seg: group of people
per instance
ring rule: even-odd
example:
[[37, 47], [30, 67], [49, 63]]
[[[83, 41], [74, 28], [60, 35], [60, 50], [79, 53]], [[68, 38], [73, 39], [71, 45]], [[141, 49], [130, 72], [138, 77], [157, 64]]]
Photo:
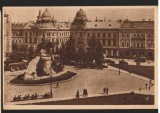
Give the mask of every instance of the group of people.
[[[87, 89], [83, 89], [83, 97], [84, 97], [88, 96], [88, 92]], [[76, 98], [79, 99], [80, 97], [79, 88], [76, 93]]]
[[153, 85], [152, 82], [151, 78], [149, 81], [149, 85], [147, 82], [145, 85], [146, 90], [150, 90]]
[[103, 93], [108, 95], [109, 89], [108, 87], [104, 87], [103, 89]]
[[54, 95], [52, 93], [48, 92], [49, 93], [46, 92], [43, 96], [43, 98], [50, 98]]
[[31, 96], [28, 94], [23, 97], [20, 95], [16, 96], [16, 94], [13, 98], [13, 101], [19, 101], [26, 100], [37, 99], [38, 97], [39, 96], [35, 93], [36, 94], [32, 94]]

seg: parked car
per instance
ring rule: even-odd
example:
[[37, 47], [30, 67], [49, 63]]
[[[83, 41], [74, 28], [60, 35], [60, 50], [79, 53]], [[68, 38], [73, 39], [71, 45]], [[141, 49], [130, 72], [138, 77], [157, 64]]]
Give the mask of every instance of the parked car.
[[112, 65], [116, 64], [114, 63], [116, 62], [111, 60], [109, 64]]
[[[147, 58], [145, 57], [140, 57], [139, 60], [141, 62], [146, 62]], [[137, 59], [135, 59], [135, 62], [137, 62]]]
[[124, 65], [128, 65], [128, 63], [126, 62], [127, 61], [121, 60], [120, 59], [119, 64]]

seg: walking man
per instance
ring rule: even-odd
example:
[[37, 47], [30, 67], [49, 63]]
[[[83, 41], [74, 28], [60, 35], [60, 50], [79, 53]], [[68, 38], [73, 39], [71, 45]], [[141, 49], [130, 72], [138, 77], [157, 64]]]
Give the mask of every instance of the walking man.
[[77, 90], [76, 94], [76, 98], [79, 99], [79, 90]]
[[105, 95], [106, 91], [106, 87], [103, 88], [103, 92]]
[[108, 95], [109, 89], [107, 86], [106, 91], [107, 96]]
[[59, 87], [59, 84], [57, 80], [56, 87]]

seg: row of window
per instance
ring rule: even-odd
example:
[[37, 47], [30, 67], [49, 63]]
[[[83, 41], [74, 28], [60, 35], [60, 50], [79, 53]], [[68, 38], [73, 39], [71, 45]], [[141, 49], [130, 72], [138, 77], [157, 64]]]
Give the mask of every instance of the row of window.
[[78, 35], [80, 37], [86, 36], [89, 37], [95, 36], [96, 37], [107, 37], [105, 36], [110, 37], [115, 37], [116, 39], [117, 35], [116, 33], [96, 33], [92, 32], [94, 33], [89, 33], [79, 32]]
[[[137, 42], [137, 44], [135, 41], [133, 44], [132, 42], [132, 47], [139, 47], [143, 48], [145, 45], [146, 44], [142, 43]], [[130, 43], [128, 42], [124, 43], [126, 42], [121, 42], [121, 47], [130, 47]], [[150, 48], [155, 46], [150, 44], [152, 43], [147, 43], [147, 47]]]
[[[25, 39], [25, 43], [35, 43], [36, 45], [37, 41], [39, 44], [38, 39], [39, 38], [34, 37], [36, 38], [31, 38], [25, 37], [24, 41]], [[52, 39], [48, 39], [48, 41], [55, 42], [55, 40], [59, 42], [60, 43], [67, 43], [65, 42], [69, 39], [68, 38], [62, 39], [58, 39], [50, 38]], [[42, 39], [41, 38], [41, 40], [42, 40]]]
[[[103, 46], [117, 46], [117, 40], [111, 40], [101, 39], [103, 40], [99, 39], [98, 40], [102, 45]], [[88, 42], [89, 44], [89, 40], [88, 38]]]
[[[146, 35], [143, 33], [135, 33], [131, 36], [136, 37], [144, 37]], [[124, 37], [130, 37], [130, 34], [128, 33], [122, 33], [121, 36]], [[149, 37], [153, 36], [153, 33], [148, 33], [147, 36]]]
[[[47, 32], [43, 33], [43, 36], [69, 36], [70, 34], [70, 32]], [[37, 32], [25, 32], [25, 36], [38, 36], [40, 34]]]

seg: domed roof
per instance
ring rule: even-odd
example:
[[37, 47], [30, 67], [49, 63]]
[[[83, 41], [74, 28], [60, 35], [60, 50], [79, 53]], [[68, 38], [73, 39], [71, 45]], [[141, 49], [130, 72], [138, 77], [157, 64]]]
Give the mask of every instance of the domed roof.
[[87, 20], [87, 17], [85, 11], [82, 9], [80, 9], [76, 14], [76, 18], [79, 18]]
[[47, 17], [51, 18], [51, 14], [50, 13], [47, 9], [46, 7], [46, 9], [42, 15], [42, 19], [43, 17]]

